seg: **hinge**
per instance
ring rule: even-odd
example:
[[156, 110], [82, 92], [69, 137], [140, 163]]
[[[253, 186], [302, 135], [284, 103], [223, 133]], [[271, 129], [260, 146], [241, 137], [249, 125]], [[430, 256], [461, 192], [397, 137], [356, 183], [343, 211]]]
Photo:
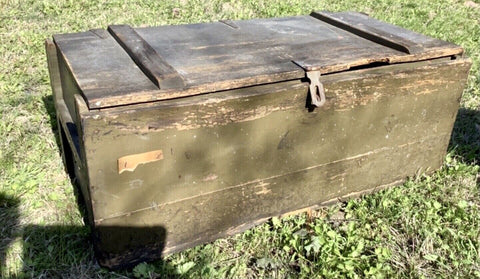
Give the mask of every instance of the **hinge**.
[[320, 81], [320, 71], [306, 71], [306, 77], [310, 80], [309, 89], [311, 99], [311, 103], [313, 106], [320, 107], [324, 105], [326, 101], [326, 99], [323, 85]]

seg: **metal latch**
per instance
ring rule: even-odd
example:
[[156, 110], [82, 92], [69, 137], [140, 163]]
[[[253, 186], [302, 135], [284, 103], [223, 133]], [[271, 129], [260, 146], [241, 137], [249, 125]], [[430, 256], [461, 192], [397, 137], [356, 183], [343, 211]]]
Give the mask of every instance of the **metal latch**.
[[310, 81], [309, 90], [311, 98], [311, 104], [317, 107], [320, 107], [324, 105], [326, 101], [323, 84], [320, 81], [320, 71], [306, 71], [306, 76], [309, 80]]

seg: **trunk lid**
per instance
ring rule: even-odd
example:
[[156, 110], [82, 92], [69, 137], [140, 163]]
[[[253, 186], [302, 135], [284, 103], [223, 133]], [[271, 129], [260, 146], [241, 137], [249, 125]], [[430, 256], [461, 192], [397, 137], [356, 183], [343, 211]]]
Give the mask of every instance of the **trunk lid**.
[[269, 83], [305, 78], [308, 71], [317, 71], [323, 75], [347, 70], [353, 67], [400, 63], [459, 55], [464, 52], [461, 47], [373, 19], [363, 14], [350, 12], [335, 13], [325, 12], [314, 12], [308, 16], [297, 16], [282, 18], [239, 21], [224, 21], [209, 23], [139, 28], [132, 28], [127, 25], [112, 25], [106, 30], [99, 29], [80, 33], [55, 35], [54, 40], [81, 91], [89, 109], [96, 109], [170, 99]]

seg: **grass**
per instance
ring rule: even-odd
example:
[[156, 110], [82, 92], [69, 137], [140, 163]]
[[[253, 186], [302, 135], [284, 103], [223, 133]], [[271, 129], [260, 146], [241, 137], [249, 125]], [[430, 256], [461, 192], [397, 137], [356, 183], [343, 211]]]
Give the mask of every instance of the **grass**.
[[[101, 278], [149, 277], [214, 278], [237, 277], [310, 278], [315, 277], [338, 278], [342, 277], [399, 278], [467, 278], [480, 277], [480, 201], [477, 163], [480, 156], [480, 63], [480, 3], [451, 0], [428, 1], [424, 0], [350, 0], [302, 1], [298, 0], [228, 1], [213, 0], [175, 1], [128, 1], [56, 0], [30, 1], [0, 0], [0, 178], [0, 274], [6, 278], [90, 277]], [[306, 14], [313, 10], [352, 10], [365, 12], [376, 18], [462, 45], [474, 61], [444, 166], [430, 176], [420, 175], [411, 178], [404, 185], [352, 200], [306, 215], [277, 219], [233, 237], [226, 238], [167, 257], [161, 261], [139, 265], [131, 270], [116, 272], [101, 269], [95, 262], [89, 241], [89, 229], [85, 227], [70, 180], [63, 170], [56, 138], [57, 130], [43, 44], [44, 39], [55, 33], [77, 32], [95, 28], [105, 28], [108, 24], [157, 25], [215, 21], [221, 19], [244, 19]]]

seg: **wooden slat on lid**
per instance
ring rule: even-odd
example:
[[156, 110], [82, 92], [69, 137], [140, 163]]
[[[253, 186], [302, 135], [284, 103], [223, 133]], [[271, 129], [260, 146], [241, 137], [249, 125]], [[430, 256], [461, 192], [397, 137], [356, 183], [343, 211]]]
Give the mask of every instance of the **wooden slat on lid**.
[[137, 32], [128, 25], [110, 25], [107, 29], [148, 77], [161, 89], [175, 88], [180, 89], [185, 86], [183, 79], [173, 67], [172, 67], [160, 56], [157, 53], [143, 38], [139, 36]]
[[[422, 60], [461, 54], [463, 50], [457, 46], [377, 21], [360, 14], [352, 13], [333, 14], [329, 13], [313, 13], [312, 16], [302, 16], [268, 19], [140, 28], [123, 27], [121, 32], [110, 27], [113, 34], [130, 34], [127, 39], [118, 40], [125, 45], [125, 50], [106, 32], [100, 36], [80, 34], [77, 42], [71, 43], [71, 38], [54, 38], [74, 73], [88, 105], [92, 109], [177, 98], [255, 85], [304, 78], [306, 70], [319, 70], [322, 75], [346, 70], [352, 67], [366, 65], [378, 62], [393, 63]], [[163, 77], [171, 75], [176, 78], [181, 77], [184, 84], [174, 82], [162, 88]], [[140, 68], [158, 80], [159, 88], [144, 75]], [[105, 65], [89, 64], [84, 58], [93, 61], [108, 61]], [[136, 55], [147, 56], [146, 60], [139, 59]]]
[[149, 94], [147, 92], [158, 90], [158, 87], [150, 81], [115, 40], [111, 36], [106, 30], [91, 30], [93, 31], [71, 34], [54, 35], [54, 40], [60, 50], [60, 52], [68, 67], [70, 68], [75, 79], [84, 96], [85, 100], [90, 108], [98, 108], [106, 106], [110, 104], [108, 99], [96, 98], [90, 98], [90, 96], [101, 95], [120, 96], [124, 94]]
[[457, 45], [433, 38], [390, 24], [380, 21], [358, 12], [339, 12], [335, 13], [322, 11], [324, 12], [312, 12], [311, 16], [362, 37], [375, 42], [404, 52], [411, 55], [404, 55], [389, 58], [391, 63], [404, 62], [415, 60], [423, 60], [445, 56], [456, 55], [463, 53], [463, 49]]

